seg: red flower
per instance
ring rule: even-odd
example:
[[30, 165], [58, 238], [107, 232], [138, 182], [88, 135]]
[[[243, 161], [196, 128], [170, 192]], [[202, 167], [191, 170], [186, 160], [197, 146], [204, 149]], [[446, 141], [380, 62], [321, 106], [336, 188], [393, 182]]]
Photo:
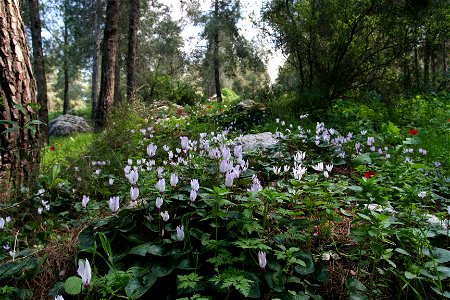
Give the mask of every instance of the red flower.
[[49, 150], [51, 151], [55, 151], [56, 150], [55, 146], [50, 146]]
[[367, 171], [366, 173], [365, 171], [364, 177], [368, 179], [376, 175], [376, 173], [371, 171]]
[[208, 109], [209, 109], [213, 106], [208, 105], [207, 108]]
[[417, 130], [413, 128], [411, 129], [410, 129], [408, 133], [411, 135], [415, 135], [414, 136], [418, 134], [418, 130]]

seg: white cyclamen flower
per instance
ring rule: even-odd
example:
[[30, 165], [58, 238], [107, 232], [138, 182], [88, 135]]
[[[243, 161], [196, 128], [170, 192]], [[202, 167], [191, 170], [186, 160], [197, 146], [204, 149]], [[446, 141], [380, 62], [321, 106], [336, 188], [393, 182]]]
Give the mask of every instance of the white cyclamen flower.
[[157, 189], [161, 194], [164, 193], [165, 189], [165, 181], [162, 177], [162, 179], [159, 179], [155, 186]]
[[168, 221], [170, 217], [168, 211], [164, 211], [166, 212], [161, 212], [160, 214], [163, 220], [164, 221]]
[[419, 197], [423, 199], [426, 197], [427, 193], [424, 191], [423, 191], [419, 193], [418, 196]]
[[331, 172], [333, 168], [333, 164], [327, 164], [326, 166], [326, 170], [329, 172]]
[[139, 195], [139, 189], [136, 187], [131, 187], [130, 190], [130, 196], [132, 201], [138, 200], [137, 199]]
[[192, 189], [190, 193], [190, 199], [193, 203], [195, 201], [197, 197], [197, 193], [196, 190]]
[[109, 207], [112, 212], [115, 213], [118, 211], [119, 207], [119, 197], [117, 196], [113, 196], [112, 198], [111, 196], [108, 202]]
[[86, 208], [87, 205], [89, 201], [89, 196], [83, 195], [82, 202], [82, 207], [85, 208]]
[[175, 187], [177, 184], [179, 180], [178, 176], [174, 173], [172, 175], [171, 173], [170, 181], [170, 185], [173, 187]]
[[137, 183], [139, 176], [138, 171], [136, 170], [131, 170], [128, 176], [129, 182], [131, 185], [135, 185]]
[[182, 225], [181, 227], [179, 226], [176, 227], [177, 236], [177, 240], [179, 241], [183, 241], [184, 239], [184, 226]]
[[163, 203], [163, 199], [161, 197], [157, 197], [156, 199], [156, 203], [155, 204], [157, 209], [160, 209]]
[[258, 258], [259, 266], [263, 269], [264, 269], [267, 263], [266, 254], [265, 252], [259, 251], [258, 254]]
[[89, 288], [90, 287], [91, 277], [91, 268], [88, 260], [86, 259], [85, 258], [84, 262], [80, 259], [78, 264], [79, 266], [77, 272], [80, 277], [81, 277], [83, 285], [85, 288]]
[[313, 170], [314, 169], [319, 172], [322, 172], [323, 170], [323, 162], [318, 163], [317, 165], [313, 166]]
[[191, 189], [197, 191], [199, 190], [199, 183], [198, 179], [192, 179], [190, 183], [191, 185]]
[[4, 229], [5, 221], [2, 216], [1, 218], [0, 216], [0, 230], [3, 230]]

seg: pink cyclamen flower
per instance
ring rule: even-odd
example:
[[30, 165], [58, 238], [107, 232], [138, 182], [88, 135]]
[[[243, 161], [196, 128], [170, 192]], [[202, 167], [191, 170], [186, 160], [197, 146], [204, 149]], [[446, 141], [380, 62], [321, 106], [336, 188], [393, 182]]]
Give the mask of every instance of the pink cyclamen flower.
[[113, 196], [115, 197], [110, 197], [109, 201], [108, 202], [109, 207], [112, 212], [115, 213], [118, 211], [119, 207], [119, 197], [117, 196]]
[[177, 240], [179, 241], [183, 241], [184, 239], [184, 226], [182, 225], [181, 227], [179, 226], [176, 227], [177, 236]]
[[265, 252], [260, 251], [258, 252], [258, 256], [259, 266], [263, 269], [265, 269], [265, 267], [267, 263], [266, 254]]
[[137, 199], [139, 195], [139, 189], [136, 187], [131, 187], [130, 190], [130, 196], [132, 201], [138, 200]]
[[191, 183], [191, 186], [192, 190], [198, 191], [199, 189], [199, 183], [198, 179], [192, 179], [190, 183]]
[[138, 171], [136, 170], [131, 170], [128, 176], [129, 182], [131, 185], [135, 185], [137, 183], [139, 176]]
[[192, 189], [190, 193], [190, 199], [193, 203], [195, 201], [197, 197], [197, 193], [196, 190]]
[[80, 277], [81, 277], [83, 285], [85, 288], [89, 288], [90, 287], [91, 277], [91, 268], [88, 260], [86, 259], [85, 258], [84, 262], [80, 259], [78, 264], [79, 266], [77, 272]]
[[162, 177], [162, 179], [159, 179], [155, 186], [157, 189], [161, 194], [164, 193], [165, 189], [165, 181]]
[[174, 187], [176, 186], [179, 180], [178, 176], [176, 175], [178, 174], [173, 173], [172, 175], [171, 173], [170, 184], [173, 188]]
[[164, 222], [165, 220], [165, 222], [169, 220], [170, 217], [168, 211], [164, 211], [166, 212], [161, 212], [160, 214], [163, 220]]
[[89, 196], [83, 195], [82, 202], [82, 207], [85, 208], [86, 208], [89, 201]]
[[157, 197], [156, 200], [155, 204], [157, 209], [160, 209], [163, 203], [163, 199], [161, 197]]

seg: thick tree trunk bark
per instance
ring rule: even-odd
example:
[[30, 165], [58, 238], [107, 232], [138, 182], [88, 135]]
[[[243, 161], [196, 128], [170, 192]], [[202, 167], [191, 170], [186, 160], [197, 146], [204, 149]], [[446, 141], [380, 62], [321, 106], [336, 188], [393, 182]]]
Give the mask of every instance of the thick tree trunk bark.
[[107, 114], [114, 102], [116, 90], [115, 89], [115, 81], [118, 45], [118, 31], [119, 9], [119, 0], [108, 0], [107, 3], [106, 18], [103, 43], [102, 60], [101, 77], [100, 92], [95, 114], [94, 125], [95, 130], [101, 130], [106, 125], [107, 119]]
[[39, 137], [39, 128], [34, 134], [32, 129], [37, 127], [28, 123], [33, 119], [38, 119], [37, 114], [33, 111], [32, 104], [37, 102], [36, 95], [36, 86], [33, 76], [23, 22], [20, 13], [19, 0], [0, 0], [0, 99], [2, 106], [1, 116], [3, 121], [0, 125], [0, 202], [8, 201], [12, 193], [12, 188], [18, 188], [25, 183], [31, 174], [38, 166], [40, 146]]
[[[64, 38], [63, 63], [64, 81], [63, 102], [63, 114], [67, 114], [68, 113], [69, 105], [69, 69], [68, 71], [69, 66], [68, 59], [69, 59], [68, 48], [68, 30], [67, 17], [65, 17], [64, 32]], [[67, 9], [67, 2], [65, 2], [65, 9]], [[65, 14], [66, 16], [66, 11]]]
[[[214, 73], [215, 85], [217, 100], [218, 102], [222, 102], [221, 88], [220, 79], [220, 72], [219, 51], [219, 30], [217, 27], [214, 35], [213, 48], [213, 61]], [[215, 0], [215, 9], [214, 14], [216, 19], [218, 19], [219, 11], [219, 5], [218, 0]]]
[[137, 33], [139, 26], [139, 19], [140, 15], [139, 10], [139, 0], [131, 0], [130, 3], [129, 21], [128, 44], [127, 67], [127, 98], [128, 102], [134, 102], [136, 95], [136, 71], [135, 64], [136, 66], [137, 48]]
[[99, 68], [98, 64], [100, 56], [101, 34], [101, 26], [103, 22], [103, 0], [96, 0], [96, 14], [95, 18], [94, 39], [93, 59], [92, 74], [92, 82], [91, 105], [92, 103], [91, 114], [92, 120], [96, 119], [95, 118], [96, 105], [98, 97], [98, 72]]
[[39, 12], [39, 0], [28, 0], [29, 4], [31, 27], [32, 42], [34, 65], [37, 87], [37, 101], [40, 106], [39, 113], [39, 120], [46, 125], [40, 126], [41, 134], [41, 139], [43, 143], [48, 143], [48, 110], [47, 87], [45, 72], [42, 43], [41, 28], [41, 22]]

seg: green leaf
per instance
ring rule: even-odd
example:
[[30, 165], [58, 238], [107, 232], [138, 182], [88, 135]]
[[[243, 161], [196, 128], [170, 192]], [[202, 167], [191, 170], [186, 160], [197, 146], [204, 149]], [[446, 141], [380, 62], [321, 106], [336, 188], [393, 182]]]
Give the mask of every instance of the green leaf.
[[409, 280], [412, 279], [416, 278], [417, 276], [417, 275], [410, 273], [412, 272], [406, 271], [405, 270], [404, 276], [405, 274], [405, 278]]
[[407, 251], [401, 248], [396, 248], [395, 251], [402, 254], [409, 256], [411, 256]]
[[146, 256], [147, 253], [158, 256], [165, 256], [163, 247], [159, 245], [156, 245], [150, 242], [149, 242], [142, 245], [137, 246], [132, 248], [128, 253], [142, 256]]
[[350, 292], [363, 292], [367, 291], [367, 287], [361, 282], [358, 279], [354, 278], [350, 277], [352, 278], [348, 278], [346, 282], [347, 287]]
[[347, 189], [357, 192], [362, 192], [363, 190], [363, 188], [362, 187], [353, 185], [354, 186], [348, 186]]
[[71, 295], [77, 295], [81, 293], [82, 287], [82, 281], [80, 277], [73, 276], [68, 278], [67, 279], [64, 284], [64, 286], [65, 292]]
[[450, 300], [450, 291], [444, 291], [438, 287], [436, 286], [431, 286], [431, 287], [433, 290], [434, 291], [441, 296], [446, 297], [444, 298], [449, 298]]
[[315, 269], [313, 258], [311, 254], [309, 253], [300, 253], [294, 256], [297, 258], [299, 258], [304, 262], [304, 266], [300, 265], [295, 266], [295, 270], [298, 274], [303, 275], [308, 275], [314, 273]]
[[131, 278], [128, 283], [125, 287], [125, 292], [128, 298], [131, 299], [137, 299], [141, 297], [148, 291], [151, 286], [152, 285], [148, 285], [142, 286], [141, 284], [137, 278]]
[[372, 164], [372, 160], [370, 156], [370, 153], [363, 153], [359, 155], [352, 159], [352, 163], [355, 165], [367, 165]]
[[431, 257], [433, 257], [436, 262], [439, 263], [445, 263], [450, 261], [450, 251], [442, 248], [431, 248], [431, 254], [429, 249], [425, 249], [421, 252], [425, 255]]

